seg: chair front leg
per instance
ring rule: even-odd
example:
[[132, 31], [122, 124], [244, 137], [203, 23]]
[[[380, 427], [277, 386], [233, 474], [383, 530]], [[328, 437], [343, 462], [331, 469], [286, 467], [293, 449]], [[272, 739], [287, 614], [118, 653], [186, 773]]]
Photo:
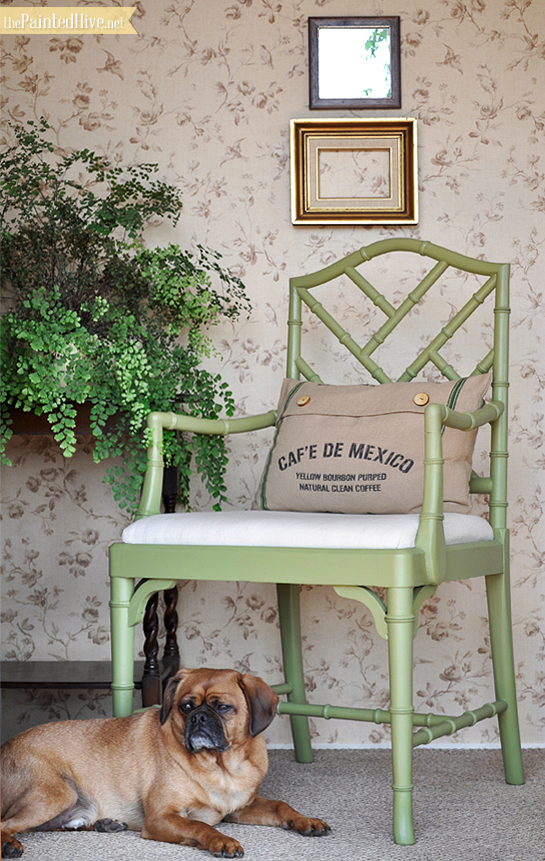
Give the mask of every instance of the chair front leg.
[[111, 622], [112, 685], [113, 701], [113, 717], [129, 716], [132, 712], [132, 700], [134, 685], [134, 627], [128, 624], [128, 617], [130, 601], [134, 590], [134, 579], [111, 576], [111, 598], [110, 602]]
[[415, 842], [412, 809], [412, 783], [413, 685], [413, 631], [414, 617], [412, 588], [389, 588], [387, 600], [388, 604], [387, 616], [390, 687], [390, 703], [392, 747], [393, 787], [394, 796], [393, 807], [393, 817], [394, 839], [398, 845], [411, 845]]

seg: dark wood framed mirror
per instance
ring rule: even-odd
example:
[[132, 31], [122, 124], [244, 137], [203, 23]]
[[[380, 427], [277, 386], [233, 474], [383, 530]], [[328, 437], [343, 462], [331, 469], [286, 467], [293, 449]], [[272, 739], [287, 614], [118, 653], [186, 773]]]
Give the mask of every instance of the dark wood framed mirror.
[[314, 109], [356, 109], [401, 108], [400, 52], [400, 17], [312, 17], [308, 19], [309, 29], [309, 108]]

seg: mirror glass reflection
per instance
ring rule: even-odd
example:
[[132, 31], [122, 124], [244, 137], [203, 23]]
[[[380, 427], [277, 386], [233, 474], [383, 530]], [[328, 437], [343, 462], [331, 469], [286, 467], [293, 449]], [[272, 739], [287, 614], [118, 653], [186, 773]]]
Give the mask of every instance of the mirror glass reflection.
[[391, 75], [390, 60], [391, 56], [390, 27], [371, 28], [353, 27], [319, 27], [318, 34], [319, 63], [318, 68], [318, 86], [320, 99], [340, 99], [391, 98]]

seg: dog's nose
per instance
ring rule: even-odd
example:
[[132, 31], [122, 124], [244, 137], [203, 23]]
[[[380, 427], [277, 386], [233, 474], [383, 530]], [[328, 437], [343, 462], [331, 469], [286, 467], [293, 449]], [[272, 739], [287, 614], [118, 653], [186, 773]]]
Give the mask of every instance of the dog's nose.
[[207, 719], [207, 715], [202, 711], [200, 711], [193, 714], [191, 720], [195, 723], [205, 723]]
[[203, 704], [190, 715], [188, 722], [191, 726], [197, 726], [202, 725], [208, 722], [213, 716], [213, 714], [207, 705]]

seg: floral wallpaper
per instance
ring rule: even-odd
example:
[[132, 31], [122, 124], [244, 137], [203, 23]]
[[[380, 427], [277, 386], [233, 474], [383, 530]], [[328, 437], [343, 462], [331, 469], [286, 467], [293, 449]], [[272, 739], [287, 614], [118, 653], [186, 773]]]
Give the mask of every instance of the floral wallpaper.
[[[9, 123], [46, 116], [60, 148], [87, 146], [107, 154], [114, 163], [158, 161], [162, 177], [178, 184], [184, 195], [184, 215], [175, 230], [158, 227], [150, 231], [150, 242], [204, 243], [219, 250], [246, 284], [253, 303], [252, 318], [212, 330], [219, 357], [211, 361], [233, 388], [241, 414], [269, 409], [276, 402], [284, 372], [288, 276], [313, 270], [364, 244], [392, 234], [421, 237], [464, 253], [512, 263], [511, 434], [509, 519], [512, 532], [514, 634], [523, 743], [545, 744], [544, 411], [545, 373], [543, 295], [545, 260], [545, 21], [540, 0], [371, 0], [364, 13], [401, 16], [402, 108], [394, 112], [320, 112], [322, 116], [405, 116], [418, 118], [420, 223], [410, 227], [294, 227], [289, 220], [289, 119], [308, 116], [307, 17], [362, 15], [361, 4], [338, 0], [138, 0], [132, 20], [139, 36], [3, 36], [1, 144], [10, 141]], [[109, 659], [107, 549], [126, 523], [93, 462], [84, 436], [73, 459], [64, 460], [50, 438], [19, 436], [9, 444], [13, 467], [4, 470], [2, 496], [2, 642], [5, 661]], [[480, 581], [444, 585], [424, 606], [416, 639], [416, 706], [451, 713], [488, 700], [492, 695], [485, 599]], [[238, 667], [277, 682], [281, 663], [273, 586], [183, 583], [180, 589], [180, 639], [184, 664]], [[339, 598], [328, 588], [306, 588], [302, 595], [307, 679], [313, 701], [387, 705], [386, 649], [364, 607]], [[104, 692], [6, 692], [3, 697], [5, 737], [34, 723], [59, 718], [110, 714], [110, 699]], [[230, 505], [250, 508], [271, 436], [266, 432], [231, 443]], [[315, 721], [316, 745], [386, 743], [388, 729], [352, 723]], [[363, 329], [375, 319], [376, 309], [357, 312], [347, 289], [334, 301], [346, 326]], [[484, 722], [444, 743], [498, 744], [495, 723]], [[352, 371], [335, 344], [324, 343], [333, 361], [335, 382], [349, 382]], [[394, 302], [409, 274], [379, 272]], [[278, 718], [268, 732], [271, 743], [290, 743], [287, 718]], [[393, 362], [410, 355], [414, 337], [408, 325]], [[196, 483], [192, 505], [205, 509], [211, 503]], [[462, 348], [452, 347], [457, 362], [477, 339], [466, 333]], [[310, 323], [311, 351], [323, 344]], [[486, 451], [486, 441], [478, 443], [477, 459]], [[432, 303], [436, 327], [442, 312]], [[484, 321], [479, 334], [485, 342], [488, 335]]]

